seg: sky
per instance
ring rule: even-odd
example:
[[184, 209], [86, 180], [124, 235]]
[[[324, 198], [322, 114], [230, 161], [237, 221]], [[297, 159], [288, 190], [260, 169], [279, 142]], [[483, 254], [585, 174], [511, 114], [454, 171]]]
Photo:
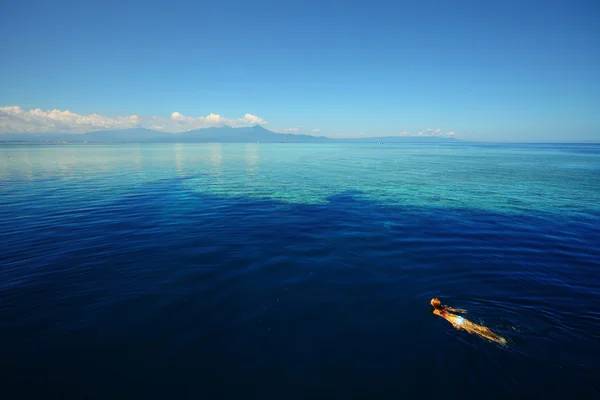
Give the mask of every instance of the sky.
[[211, 126], [261, 126], [274, 131], [341, 137], [404, 135], [454, 136], [468, 141], [600, 141], [600, 1], [585, 1], [376, 1], [229, 1], [25, 1], [3, 1], [0, 16], [0, 132], [72, 132], [143, 127], [174, 132]]

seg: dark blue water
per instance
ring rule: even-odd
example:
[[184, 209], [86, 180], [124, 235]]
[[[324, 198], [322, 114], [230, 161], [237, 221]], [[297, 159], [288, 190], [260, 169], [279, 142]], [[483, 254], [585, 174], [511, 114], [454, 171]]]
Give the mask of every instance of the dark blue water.
[[[6, 148], [3, 157], [10, 153], [12, 169], [3, 175], [0, 209], [0, 355], [2, 398], [402, 398], [461, 398], [479, 396], [494, 398], [598, 398], [600, 390], [600, 212], [576, 198], [597, 191], [598, 152], [581, 152], [578, 164], [569, 159], [563, 172], [573, 176], [565, 185], [582, 185], [581, 192], [567, 191], [576, 204], [569, 211], [554, 207], [563, 195], [531, 208], [526, 196], [506, 195], [506, 211], [492, 211], [494, 207], [466, 207], [439, 194], [422, 203], [377, 201], [366, 183], [328, 194], [323, 201], [291, 202], [270, 197], [286, 180], [264, 182], [258, 197], [249, 180], [241, 183], [249, 195], [238, 194], [236, 181], [226, 179], [227, 159], [219, 161], [220, 172], [196, 166], [163, 168], [158, 159], [146, 156], [136, 175], [122, 178], [123, 160], [102, 158], [88, 164], [80, 157], [67, 166], [51, 164], [65, 153], [38, 154], [39, 150]], [[506, 349], [455, 329], [431, 312], [428, 300], [435, 295], [451, 306], [469, 309], [468, 318], [491, 328], [510, 340]], [[520, 183], [541, 184], [530, 171], [509, 179], [509, 187], [518, 192]], [[447, 171], [448, 163], [459, 171], [469, 158], [463, 153], [435, 171]], [[272, 160], [252, 165], [259, 170], [276, 169], [280, 164]], [[439, 164], [427, 149], [413, 157]], [[498, 165], [498, 180], [513, 170]], [[392, 175], [378, 169], [379, 180]], [[344, 150], [335, 149], [337, 161]], [[86, 152], [85, 147], [67, 151]], [[216, 184], [222, 191], [207, 189]]]

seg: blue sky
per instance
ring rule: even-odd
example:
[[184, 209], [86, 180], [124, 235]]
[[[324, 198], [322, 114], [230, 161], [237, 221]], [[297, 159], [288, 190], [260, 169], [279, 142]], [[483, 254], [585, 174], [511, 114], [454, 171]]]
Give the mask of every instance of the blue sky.
[[425, 2], [333, 1], [127, 1], [58, 1], [4, 2], [0, 16], [0, 123], [0, 130], [60, 130], [76, 132], [97, 127], [128, 127], [132, 124], [169, 130], [222, 124], [238, 126], [258, 121], [268, 129], [338, 136], [426, 134], [455, 132], [462, 139], [493, 141], [559, 141], [600, 140], [600, 1], [429, 1]]

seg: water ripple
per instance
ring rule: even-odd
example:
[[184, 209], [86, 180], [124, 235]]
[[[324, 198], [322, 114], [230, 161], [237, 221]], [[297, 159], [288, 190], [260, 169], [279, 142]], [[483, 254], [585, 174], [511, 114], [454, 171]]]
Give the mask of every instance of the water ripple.
[[[207, 388], [222, 380], [250, 389], [259, 381], [294, 387], [310, 398], [310, 382], [330, 381], [350, 395], [354, 385], [393, 388], [388, 393], [420, 393], [424, 398], [445, 395], [449, 391], [488, 396], [491, 390], [512, 397], [567, 395], [585, 399], [598, 393], [596, 374], [600, 351], [600, 173], [600, 152], [580, 147], [557, 148], [456, 146], [442, 147], [262, 146], [254, 145], [184, 146], [4, 147], [12, 156], [0, 173], [0, 246], [0, 346], [5, 362], [3, 372], [16, 385], [26, 381], [67, 386], [72, 382], [110, 382], [134, 389], [154, 387], [149, 381], [188, 383], [200, 379]], [[445, 321], [432, 315], [427, 301], [437, 295], [452, 306], [469, 309], [468, 317], [508, 337], [509, 348], [499, 348], [451, 328]], [[439, 388], [425, 383], [432, 376], [440, 377]], [[108, 386], [100, 393], [110, 398]]]

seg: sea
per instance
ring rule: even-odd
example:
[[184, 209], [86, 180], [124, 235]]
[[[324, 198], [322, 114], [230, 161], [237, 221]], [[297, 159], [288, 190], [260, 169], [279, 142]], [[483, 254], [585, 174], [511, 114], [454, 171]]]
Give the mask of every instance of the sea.
[[[460, 142], [439, 144], [335, 143], [0, 145], [0, 398], [8, 399], [331, 399], [600, 398], [600, 144], [489, 144]], [[509, 341], [504, 347], [458, 329], [432, 313], [431, 297], [439, 297], [443, 304], [468, 310], [464, 318], [493, 330]]]

